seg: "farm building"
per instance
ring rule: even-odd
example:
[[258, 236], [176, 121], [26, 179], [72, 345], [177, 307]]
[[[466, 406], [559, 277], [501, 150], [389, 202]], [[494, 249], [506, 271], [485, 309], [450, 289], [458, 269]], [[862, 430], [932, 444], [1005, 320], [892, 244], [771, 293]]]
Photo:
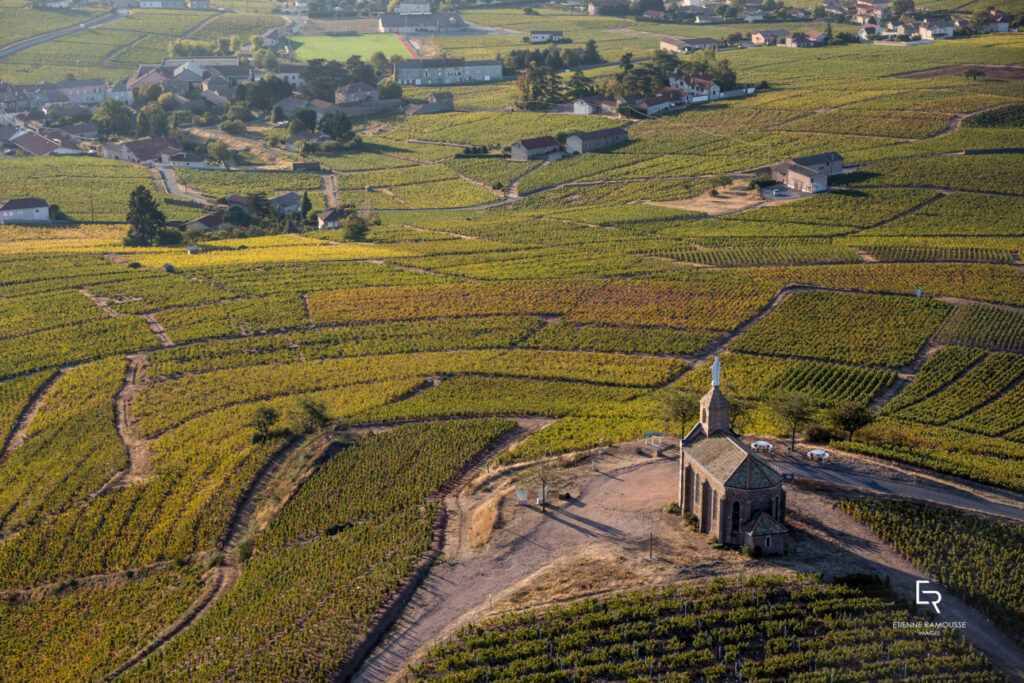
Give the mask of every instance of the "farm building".
[[580, 133], [570, 136], [566, 140], [565, 148], [568, 153], [581, 154], [623, 143], [628, 140], [628, 132], [620, 126], [602, 130]]
[[31, 197], [6, 200], [0, 200], [0, 224], [6, 224], [28, 222], [48, 222], [50, 218], [48, 202], [43, 199]]
[[207, 214], [186, 224], [186, 228], [193, 228], [204, 231], [218, 230], [223, 229], [225, 212], [222, 208], [218, 210]]
[[473, 60], [469, 61], [459, 58], [440, 58], [436, 59], [406, 60], [394, 64], [394, 80], [402, 85], [445, 85], [463, 83], [496, 81], [502, 79], [503, 71], [501, 60]]
[[700, 401], [700, 420], [680, 442], [682, 456], [680, 460], [678, 501], [682, 512], [695, 515], [699, 532], [714, 536], [721, 544], [753, 546], [766, 554], [777, 554], [784, 551], [789, 530], [784, 526], [786, 498], [782, 477], [738, 438], [729, 426], [730, 405], [720, 390], [720, 362], [716, 356], [712, 371], [712, 386]]
[[842, 172], [843, 160], [841, 156], [834, 152], [784, 160], [772, 168], [772, 178], [777, 182], [783, 183], [794, 190], [810, 193], [822, 191], [828, 188], [828, 177]]
[[617, 104], [615, 100], [598, 96], [591, 96], [584, 98], [578, 99], [573, 102], [573, 113], [579, 115], [617, 115]]
[[676, 71], [669, 76], [669, 86], [688, 95], [691, 99], [699, 102], [715, 100], [721, 98], [721, 89], [712, 79], [680, 73]]
[[924, 40], [936, 40], [948, 38], [952, 38], [954, 34], [954, 27], [951, 23], [938, 21], [926, 21], [919, 26], [920, 37]]
[[788, 35], [785, 39], [784, 43], [786, 47], [799, 48], [817, 47], [825, 44], [826, 37], [823, 33], [813, 30], [809, 30], [804, 32], [795, 32]]
[[417, 15], [430, 14], [431, 8], [430, 3], [419, 0], [403, 0], [393, 9], [396, 13], [404, 15]]
[[522, 161], [546, 158], [550, 153], [560, 150], [560, 145], [554, 137], [548, 136], [543, 137], [524, 139], [510, 146], [511, 153], [510, 158], [514, 161]]
[[441, 12], [430, 14], [412, 14], [390, 13], [381, 14], [378, 21], [378, 29], [380, 33], [421, 34], [443, 33], [463, 30], [467, 26], [465, 22], [457, 12]]
[[680, 53], [685, 54], [705, 49], [711, 49], [716, 47], [720, 41], [713, 38], [691, 38], [687, 39], [667, 38], [661, 38], [659, 48], [664, 51]]
[[346, 103], [356, 103], [369, 101], [378, 99], [378, 91], [375, 86], [361, 82], [354, 82], [338, 87], [335, 92], [335, 103], [339, 104]]
[[687, 95], [682, 91], [671, 88], [665, 88], [653, 97], [643, 99], [640, 104], [644, 112], [649, 116], [658, 116], [667, 112], [685, 107], [687, 103]]
[[559, 30], [531, 30], [529, 38], [531, 43], [538, 43], [559, 42], [563, 40], [563, 31]]

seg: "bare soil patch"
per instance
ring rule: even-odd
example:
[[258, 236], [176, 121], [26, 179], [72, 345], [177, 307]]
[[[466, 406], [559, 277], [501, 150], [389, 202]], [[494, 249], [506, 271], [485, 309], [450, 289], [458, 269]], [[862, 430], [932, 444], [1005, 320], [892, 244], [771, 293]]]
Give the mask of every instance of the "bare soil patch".
[[643, 203], [657, 206], [701, 212], [714, 216], [722, 215], [746, 210], [765, 203], [764, 199], [759, 190], [747, 188], [746, 184], [737, 182], [727, 187], [716, 189], [717, 196], [713, 196], [708, 192], [692, 198], [667, 201], [648, 201]]
[[976, 69], [982, 73], [981, 77], [986, 79], [1015, 81], [1024, 79], [1024, 66], [972, 64], [964, 64], [930, 69], [898, 75], [894, 78], [921, 79], [954, 76], [960, 76], [969, 69]]

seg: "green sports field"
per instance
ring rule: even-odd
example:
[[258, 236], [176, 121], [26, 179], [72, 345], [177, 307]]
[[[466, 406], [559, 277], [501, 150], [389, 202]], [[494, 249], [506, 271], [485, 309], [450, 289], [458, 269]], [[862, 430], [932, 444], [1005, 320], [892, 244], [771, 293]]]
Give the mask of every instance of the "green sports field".
[[354, 55], [367, 59], [376, 52], [382, 52], [389, 57], [396, 54], [406, 57], [413, 56], [396, 34], [367, 34], [355, 36], [302, 36], [291, 38], [292, 46], [298, 58], [304, 61], [320, 58], [343, 61]]

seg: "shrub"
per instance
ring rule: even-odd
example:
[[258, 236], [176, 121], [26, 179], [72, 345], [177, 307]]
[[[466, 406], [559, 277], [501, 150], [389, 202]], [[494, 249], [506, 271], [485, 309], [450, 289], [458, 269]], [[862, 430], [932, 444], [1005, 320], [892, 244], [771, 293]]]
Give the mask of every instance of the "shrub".
[[665, 511], [668, 514], [679, 514], [681, 511], [681, 509], [677, 502], [671, 502], [666, 506]]

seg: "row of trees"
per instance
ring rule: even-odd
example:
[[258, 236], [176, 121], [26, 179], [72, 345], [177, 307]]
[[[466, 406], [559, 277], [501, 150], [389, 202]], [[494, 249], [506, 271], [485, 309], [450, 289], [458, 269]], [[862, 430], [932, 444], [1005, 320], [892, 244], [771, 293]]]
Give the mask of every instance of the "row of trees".
[[581, 66], [601, 63], [603, 60], [597, 48], [596, 40], [590, 39], [583, 49], [573, 48], [564, 49], [553, 46], [540, 49], [532, 49], [513, 50], [504, 56], [500, 52], [496, 58], [502, 62], [504, 71], [511, 73], [524, 69], [531, 63], [555, 71], [566, 69], [575, 69]]

